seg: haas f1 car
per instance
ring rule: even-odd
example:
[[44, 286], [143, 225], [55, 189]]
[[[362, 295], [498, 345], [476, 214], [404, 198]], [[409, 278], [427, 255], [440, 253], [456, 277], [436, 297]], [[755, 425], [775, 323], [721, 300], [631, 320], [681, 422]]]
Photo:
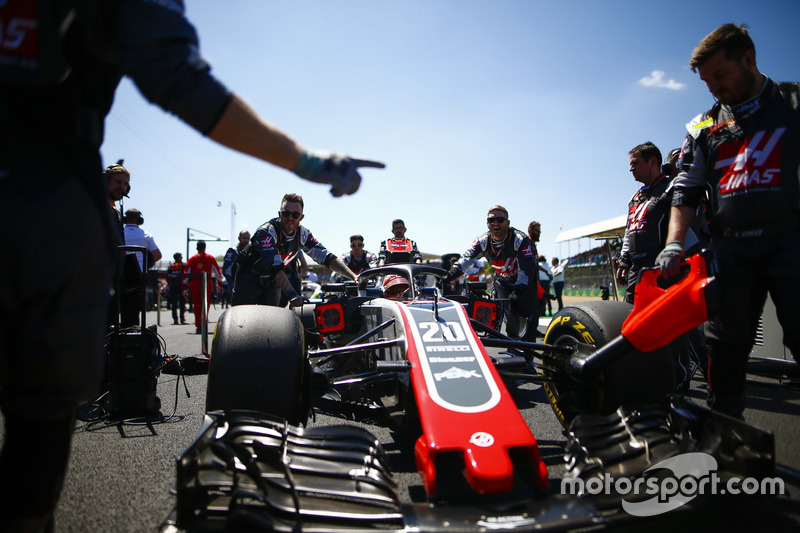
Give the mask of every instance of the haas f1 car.
[[[327, 286], [323, 302], [293, 310], [260, 306], [235, 306], [222, 315], [214, 336], [208, 380], [206, 421], [195, 441], [178, 459], [177, 504], [169, 523], [184, 530], [301, 531], [409, 531], [566, 530], [622, 523], [636, 518], [619, 510], [619, 498], [584, 498], [554, 494], [534, 434], [520, 413], [508, 388], [524, 382], [542, 383], [553, 412], [568, 431], [566, 454], [569, 477], [636, 476], [665, 458], [695, 450], [726, 457], [750, 457], [749, 461], [718, 460], [720, 471], [747, 463], [747, 475], [766, 475], [773, 463], [771, 436], [673, 396], [672, 358], [664, 344], [706, 320], [706, 298], [713, 300], [714, 277], [702, 255], [685, 264], [689, 274], [667, 290], [656, 286], [657, 272], [648, 272], [637, 290], [637, 307], [614, 301], [600, 301], [566, 307], [552, 319], [542, 343], [522, 342], [500, 333], [505, 302], [486, 297], [486, 284], [469, 285], [466, 296], [442, 297], [439, 286], [447, 271], [419, 264], [399, 264], [368, 270], [357, 281]], [[415, 435], [414, 458], [428, 500], [424, 503], [400, 503], [385, 452], [371, 432], [354, 425], [304, 427], [316, 401], [323, 399], [379, 405], [400, 428]], [[694, 314], [676, 313], [676, 308], [695, 310]]]

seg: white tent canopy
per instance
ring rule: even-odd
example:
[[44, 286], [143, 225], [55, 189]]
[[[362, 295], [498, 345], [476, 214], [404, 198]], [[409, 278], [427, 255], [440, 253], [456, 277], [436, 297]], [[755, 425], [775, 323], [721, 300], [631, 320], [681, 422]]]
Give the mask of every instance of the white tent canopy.
[[623, 239], [627, 218], [626, 214], [617, 217], [594, 223], [574, 229], [560, 232], [555, 240], [556, 243], [585, 238], [617, 237]]

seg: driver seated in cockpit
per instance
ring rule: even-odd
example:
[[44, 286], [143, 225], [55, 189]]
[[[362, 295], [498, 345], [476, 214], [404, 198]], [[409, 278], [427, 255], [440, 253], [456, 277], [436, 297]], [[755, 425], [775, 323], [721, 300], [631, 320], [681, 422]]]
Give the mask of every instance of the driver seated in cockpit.
[[383, 290], [385, 297], [393, 299], [399, 299], [405, 296], [409, 290], [409, 282], [405, 277], [398, 275], [391, 275], [386, 277], [383, 283]]

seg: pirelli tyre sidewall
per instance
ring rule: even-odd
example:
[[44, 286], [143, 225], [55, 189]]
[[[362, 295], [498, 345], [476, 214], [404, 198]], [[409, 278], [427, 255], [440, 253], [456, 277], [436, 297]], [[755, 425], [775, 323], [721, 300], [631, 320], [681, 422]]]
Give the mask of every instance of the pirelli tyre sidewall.
[[285, 419], [294, 424], [305, 424], [310, 408], [310, 367], [306, 357], [303, 328], [299, 318], [291, 309], [254, 305], [244, 305], [229, 308], [221, 317], [217, 325], [212, 344], [207, 386], [206, 411], [225, 410], [255, 410]]
[[[597, 379], [580, 382], [560, 371], [545, 373], [552, 380], [544, 385], [548, 400], [560, 422], [566, 427], [577, 414], [610, 414], [621, 405], [632, 406], [665, 402], [669, 394], [674, 391], [674, 369], [669, 348], [664, 347], [648, 353], [635, 352], [615, 362], [601, 372]], [[576, 341], [600, 347], [620, 334], [622, 325], [632, 309], [630, 304], [617, 301], [591, 301], [563, 308], [552, 320], [547, 330], [544, 341], [548, 344], [561, 345]]]

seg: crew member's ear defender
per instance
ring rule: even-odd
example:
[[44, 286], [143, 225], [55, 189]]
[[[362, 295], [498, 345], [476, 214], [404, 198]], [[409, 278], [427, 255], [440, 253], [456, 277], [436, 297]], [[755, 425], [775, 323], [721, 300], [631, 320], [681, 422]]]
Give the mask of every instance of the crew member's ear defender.
[[130, 209], [125, 212], [124, 220], [127, 222], [127, 219], [132, 215], [136, 215], [136, 219], [133, 223], [140, 226], [144, 224], [143, 216], [139, 210], [135, 209]]

